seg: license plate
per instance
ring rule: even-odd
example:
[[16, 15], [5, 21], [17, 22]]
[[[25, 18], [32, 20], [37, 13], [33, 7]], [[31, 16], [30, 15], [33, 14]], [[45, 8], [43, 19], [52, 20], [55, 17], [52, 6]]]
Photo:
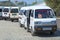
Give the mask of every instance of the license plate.
[[15, 15], [17, 14], [13, 14], [11, 15]]
[[6, 14], [8, 13], [3, 13]]
[[43, 28], [43, 30], [52, 30], [52, 28]]

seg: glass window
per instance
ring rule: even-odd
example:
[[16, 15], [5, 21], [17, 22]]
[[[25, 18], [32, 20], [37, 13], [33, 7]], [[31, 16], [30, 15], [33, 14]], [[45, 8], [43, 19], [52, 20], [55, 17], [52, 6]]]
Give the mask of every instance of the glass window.
[[18, 9], [11, 9], [11, 13], [18, 13]]
[[26, 10], [23, 11], [25, 12], [23, 12], [26, 17]]
[[2, 12], [2, 9], [0, 9], [0, 12]]
[[19, 15], [22, 15], [23, 11], [24, 10], [20, 10]]
[[26, 10], [26, 16], [29, 17], [29, 10]]
[[8, 8], [4, 8], [3, 11], [4, 12], [9, 12], [9, 9]]
[[35, 10], [35, 18], [51, 18], [55, 17], [54, 14], [54, 12], [50, 9], [39, 9]]
[[20, 10], [19, 14], [22, 15], [22, 14], [26, 15], [26, 10]]
[[34, 10], [31, 10], [31, 17], [33, 17]]

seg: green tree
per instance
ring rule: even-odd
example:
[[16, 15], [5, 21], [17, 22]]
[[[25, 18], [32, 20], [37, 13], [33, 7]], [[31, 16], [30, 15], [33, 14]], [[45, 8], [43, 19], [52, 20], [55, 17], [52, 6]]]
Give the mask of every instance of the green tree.
[[60, 15], [60, 0], [45, 0], [46, 4], [52, 8], [54, 9], [55, 12], [56, 10], [57, 16]]
[[12, 0], [7, 0], [10, 2]]
[[27, 6], [27, 3], [22, 1], [22, 2], [15, 1], [15, 4], [18, 6]]
[[32, 5], [36, 5], [37, 3], [37, 1], [36, 1], [31, 4]]

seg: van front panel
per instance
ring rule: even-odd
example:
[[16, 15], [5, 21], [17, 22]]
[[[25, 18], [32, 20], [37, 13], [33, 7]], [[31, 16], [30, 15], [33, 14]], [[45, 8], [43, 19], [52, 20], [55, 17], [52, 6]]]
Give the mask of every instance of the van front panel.
[[[50, 9], [36, 9], [34, 14], [32, 15], [34, 15], [34, 19], [32, 20], [31, 18], [31, 23], [29, 23], [33, 26], [34, 25], [33, 29], [34, 27], [34, 31], [38, 30], [39, 31], [53, 31], [51, 30], [56, 31], [57, 29], [57, 25], [55, 16], [54, 12]], [[33, 21], [33, 25], [32, 24]]]
[[18, 18], [19, 13], [18, 9], [11, 9], [10, 14], [10, 18]]
[[2, 16], [3, 14], [3, 17], [9, 17], [10, 12], [9, 9], [10, 8], [4, 8], [2, 14], [3, 12]]

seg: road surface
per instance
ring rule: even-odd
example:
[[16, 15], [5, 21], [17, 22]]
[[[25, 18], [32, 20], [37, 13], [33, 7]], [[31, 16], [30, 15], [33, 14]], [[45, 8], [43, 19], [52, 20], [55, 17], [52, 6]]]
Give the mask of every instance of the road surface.
[[14, 22], [8, 21], [0, 20], [0, 40], [60, 40], [60, 19], [57, 19], [57, 21], [58, 29], [54, 35], [42, 34], [36, 36], [32, 36], [31, 33], [27, 32], [24, 28], [19, 27], [19, 23], [18, 22]]

